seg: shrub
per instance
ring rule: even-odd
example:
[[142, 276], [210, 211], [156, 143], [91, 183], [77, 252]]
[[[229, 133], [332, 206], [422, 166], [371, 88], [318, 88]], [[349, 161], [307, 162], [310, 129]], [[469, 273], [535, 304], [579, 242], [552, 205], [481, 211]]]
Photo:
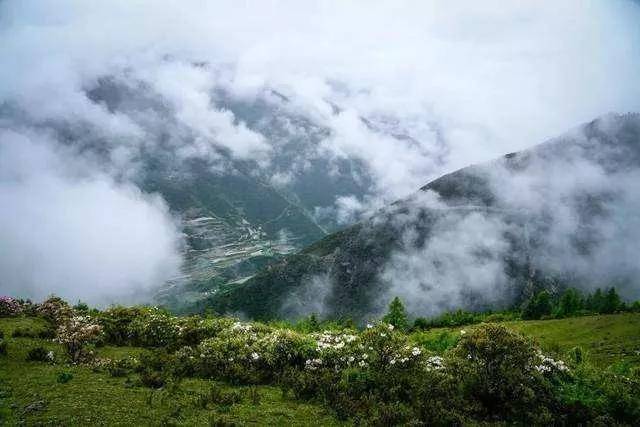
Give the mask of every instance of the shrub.
[[225, 406], [231, 406], [242, 402], [243, 398], [243, 394], [237, 390], [226, 390], [217, 384], [212, 384], [206, 393], [199, 394], [197, 398], [197, 405], [204, 409], [210, 404]]
[[145, 370], [140, 373], [140, 380], [141, 384], [147, 387], [152, 388], [160, 388], [164, 386], [166, 382], [164, 375], [158, 371]]
[[13, 298], [6, 296], [0, 296], [0, 317], [9, 317], [19, 315], [22, 311], [22, 304], [17, 300]]
[[6, 356], [7, 354], [7, 341], [2, 338], [0, 338], [0, 356]]
[[289, 330], [274, 330], [259, 324], [244, 324], [237, 322], [214, 337], [202, 341], [198, 347], [199, 359], [199, 370], [202, 375], [209, 377], [218, 377], [241, 383], [257, 383], [264, 382], [279, 375], [285, 367], [290, 366], [302, 367], [313, 351], [314, 342], [311, 337]]
[[101, 327], [97, 323], [93, 323], [91, 318], [84, 316], [76, 316], [69, 319], [58, 328], [57, 341], [63, 345], [67, 355], [74, 364], [85, 360], [89, 358], [90, 354], [85, 350], [85, 346], [97, 338], [101, 331]]
[[57, 382], [61, 384], [64, 384], [68, 382], [72, 379], [73, 379], [73, 375], [71, 373], [67, 372], [60, 372], [57, 376]]
[[48, 362], [53, 361], [54, 357], [52, 352], [43, 347], [39, 346], [33, 348], [29, 350], [26, 357], [26, 361], [41, 362]]
[[67, 302], [56, 296], [50, 296], [49, 298], [36, 307], [37, 313], [54, 324], [54, 325], [58, 325], [64, 322], [73, 315], [73, 311]]
[[134, 370], [137, 364], [137, 360], [133, 358], [125, 358], [121, 359], [113, 360], [108, 360], [104, 365], [104, 366], [111, 377], [124, 377]]
[[179, 326], [175, 318], [165, 311], [159, 309], [155, 307], [142, 311], [143, 316], [137, 316], [133, 318], [128, 327], [128, 334], [132, 344], [147, 347], [162, 347], [177, 343], [177, 339], [179, 334]]
[[618, 367], [619, 373], [612, 370], [595, 369], [583, 363], [573, 370], [572, 375], [561, 380], [557, 391], [563, 406], [564, 416], [567, 424], [578, 425], [597, 424], [598, 420], [608, 419], [607, 424], [623, 424], [634, 425], [640, 417], [640, 376], [629, 367]]
[[116, 345], [125, 345], [130, 343], [129, 328], [130, 324], [137, 318], [144, 316], [144, 309], [140, 307], [128, 307], [114, 306], [104, 311], [97, 316], [97, 322], [102, 328], [104, 336], [104, 340], [108, 343]]
[[[462, 382], [465, 396], [470, 402], [477, 402], [478, 407], [473, 409], [474, 415], [490, 419], [497, 418], [521, 422], [547, 423], [551, 420], [549, 409], [553, 404], [550, 386], [541, 373], [547, 370], [546, 359], [540, 362], [540, 357], [531, 343], [521, 336], [499, 325], [493, 324], [485, 324], [463, 336], [454, 351], [453, 368]], [[552, 359], [548, 359], [549, 363], [556, 363]]]
[[13, 338], [29, 338], [50, 339], [55, 337], [55, 333], [54, 329], [50, 328], [38, 329], [35, 330], [31, 328], [27, 327], [18, 327], [13, 330], [12, 335]]

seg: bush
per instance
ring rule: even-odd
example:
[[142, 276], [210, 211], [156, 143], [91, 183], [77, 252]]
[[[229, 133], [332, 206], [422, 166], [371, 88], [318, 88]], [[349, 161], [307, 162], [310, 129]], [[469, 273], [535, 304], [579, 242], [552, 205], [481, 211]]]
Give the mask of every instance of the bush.
[[27, 327], [18, 327], [13, 330], [12, 335], [13, 338], [27, 338], [50, 339], [55, 337], [55, 333], [54, 329], [50, 328], [40, 329], [35, 330], [31, 328]]
[[[540, 357], [531, 343], [521, 336], [499, 325], [487, 324], [479, 327], [463, 337], [453, 352], [453, 368], [462, 382], [465, 397], [468, 401], [476, 403], [477, 407], [472, 408], [473, 415], [488, 419], [497, 418], [520, 422], [548, 423], [552, 420], [550, 410], [554, 403], [549, 382], [541, 375], [548, 367], [541, 364]], [[548, 363], [556, 363], [551, 358]]]
[[156, 371], [145, 370], [140, 373], [140, 383], [146, 387], [153, 388], [160, 388], [164, 386], [166, 382], [164, 375], [160, 372]]
[[0, 317], [9, 317], [19, 315], [22, 311], [22, 304], [17, 300], [13, 298], [6, 296], [0, 296]]
[[314, 343], [310, 337], [290, 330], [272, 330], [259, 324], [247, 324], [235, 323], [229, 328], [221, 332], [214, 338], [203, 340], [198, 347], [199, 359], [199, 371], [203, 376], [217, 378], [224, 378], [234, 382], [255, 384], [265, 382], [273, 378], [277, 378], [279, 374], [285, 367], [292, 366], [302, 367], [313, 351]]
[[115, 345], [125, 345], [130, 344], [129, 327], [134, 320], [140, 317], [144, 316], [144, 309], [140, 307], [129, 307], [113, 306], [98, 315], [97, 320], [103, 331], [104, 336], [104, 340], [108, 343]]
[[33, 348], [29, 350], [26, 357], [26, 361], [41, 362], [49, 362], [53, 361], [53, 353], [43, 347], [39, 346]]
[[101, 331], [101, 327], [97, 324], [92, 322], [91, 318], [84, 316], [75, 316], [65, 321], [58, 329], [57, 341], [62, 344], [68, 357], [69, 357], [72, 363], [78, 363], [86, 360], [92, 355], [85, 350], [85, 346], [89, 343], [93, 342], [99, 335]]
[[564, 378], [557, 389], [559, 397], [562, 402], [564, 414], [567, 424], [578, 425], [596, 424], [599, 419], [609, 419], [608, 424], [622, 424], [635, 425], [640, 417], [640, 375], [628, 366], [620, 371], [595, 369], [587, 365], [583, 364], [574, 369], [572, 376]]
[[64, 384], [68, 382], [72, 379], [73, 379], [73, 375], [71, 373], [67, 372], [60, 372], [57, 376], [57, 382], [61, 384]]
[[206, 409], [209, 404], [224, 406], [231, 406], [242, 402], [243, 398], [243, 394], [237, 390], [225, 390], [220, 385], [212, 384], [207, 392], [198, 395], [197, 400], [197, 405], [204, 409]]
[[55, 325], [61, 324], [73, 315], [73, 311], [67, 302], [56, 296], [51, 296], [36, 308], [37, 313]]
[[135, 359], [131, 358], [126, 358], [122, 359], [112, 360], [107, 361], [104, 366], [111, 377], [124, 377], [134, 370], [137, 364]]
[[133, 318], [128, 327], [128, 335], [133, 345], [137, 345], [145, 347], [162, 347], [176, 344], [179, 334], [179, 326], [175, 318], [165, 311], [155, 308], [143, 310], [142, 316], [137, 316]]
[[9, 353], [7, 353], [7, 348], [8, 348], [6, 340], [5, 340], [2, 338], [0, 338], [0, 356], [5, 356]]

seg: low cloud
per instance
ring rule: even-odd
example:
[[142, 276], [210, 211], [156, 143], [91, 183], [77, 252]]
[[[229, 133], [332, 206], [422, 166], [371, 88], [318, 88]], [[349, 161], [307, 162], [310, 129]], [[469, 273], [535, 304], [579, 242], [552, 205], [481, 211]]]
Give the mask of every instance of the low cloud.
[[181, 262], [179, 249], [180, 237], [175, 223], [162, 199], [156, 195], [144, 194], [130, 184], [116, 183], [109, 175], [89, 173], [65, 157], [64, 151], [55, 152], [46, 138], [40, 135], [1, 132], [0, 154], [0, 239], [2, 243], [0, 250], [0, 288], [2, 292], [18, 296], [40, 299], [52, 293], [74, 300], [78, 299], [103, 304], [114, 301], [141, 298], [154, 286], [176, 276]]
[[[120, 0], [91, 5], [81, 1], [25, 0], [0, 2], [0, 57], [4, 58], [0, 73], [0, 150], [14, 151], [16, 133], [31, 142], [22, 144], [25, 158], [40, 156], [55, 160], [45, 176], [36, 160], [25, 160], [21, 185], [3, 179], [0, 197], [25, 211], [22, 216], [5, 203], [0, 208], [1, 227], [6, 233], [24, 226], [21, 240], [12, 234], [12, 247], [1, 249], [0, 290], [31, 289], [84, 289], [83, 280], [116, 288], [149, 286], [159, 264], [168, 268], [154, 279], [169, 278], [179, 261], [173, 246], [178, 232], [159, 197], [143, 194], [135, 187], [144, 177], [144, 156], [159, 153], [179, 165], [184, 159], [201, 159], [219, 173], [230, 173], [229, 162], [247, 162], [252, 173], [284, 192], [293, 187], [315, 161], [333, 177], [348, 179], [354, 187], [316, 202], [319, 215], [331, 215], [329, 222], [342, 224], [354, 221], [383, 205], [403, 197], [439, 175], [466, 165], [524, 148], [606, 112], [640, 110], [640, 27], [640, 6], [625, 0], [599, 0], [585, 7], [582, 1], [550, 2], [533, 1], [448, 4], [440, 2], [324, 2], [313, 4], [292, 1], [203, 3], [198, 1], [135, 2]], [[59, 265], [63, 238], [80, 254], [100, 254], [108, 246], [99, 239], [82, 239], [69, 233], [84, 231], [90, 213], [104, 221], [111, 217], [114, 229], [102, 236], [131, 236], [139, 254], [134, 269], [125, 261], [122, 276], [112, 277], [100, 267], [72, 279], [53, 267], [45, 277], [21, 277], [15, 268], [29, 250], [40, 251], [42, 265]], [[65, 219], [66, 199], [74, 200], [76, 228], [55, 238], [58, 249], [38, 236], [54, 231], [54, 226], [32, 233], [30, 223], [49, 224], [36, 215], [41, 206], [29, 194], [51, 195], [49, 218]], [[84, 170], [80, 176], [68, 174], [69, 165]], [[156, 248], [141, 248], [147, 234]], [[105, 207], [96, 213], [90, 203]], [[114, 255], [104, 259], [132, 260]]]

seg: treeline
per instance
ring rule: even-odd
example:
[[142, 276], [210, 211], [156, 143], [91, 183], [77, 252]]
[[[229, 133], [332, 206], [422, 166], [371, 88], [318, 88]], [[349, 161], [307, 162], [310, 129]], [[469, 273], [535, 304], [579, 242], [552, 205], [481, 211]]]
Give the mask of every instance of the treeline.
[[554, 295], [545, 290], [539, 292], [531, 297], [522, 305], [521, 314], [522, 319], [528, 320], [532, 319], [561, 318], [595, 314], [610, 314], [618, 312], [631, 311], [640, 311], [640, 301], [636, 301], [631, 304], [627, 304], [622, 300], [614, 287], [603, 290], [599, 288], [594, 292], [589, 294], [585, 294], [574, 288], [569, 288], [559, 295]]
[[442, 327], [454, 327], [480, 323], [515, 320], [532, 320], [561, 318], [599, 314], [610, 314], [618, 312], [640, 312], [640, 300], [629, 304], [623, 301], [615, 288], [611, 287], [603, 290], [599, 288], [592, 293], [585, 294], [574, 288], [569, 288], [558, 294], [553, 294], [547, 290], [543, 290], [533, 295], [522, 304], [508, 310], [476, 312], [461, 310], [446, 312], [436, 317], [430, 318], [419, 317], [414, 320], [412, 329], [419, 330]]

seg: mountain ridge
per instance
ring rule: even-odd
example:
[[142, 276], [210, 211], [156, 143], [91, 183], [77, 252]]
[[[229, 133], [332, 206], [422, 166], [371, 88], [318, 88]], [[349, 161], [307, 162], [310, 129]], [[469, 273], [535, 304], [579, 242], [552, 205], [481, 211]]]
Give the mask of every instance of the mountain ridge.
[[[499, 237], [505, 240], [504, 249], [494, 260], [505, 272], [504, 283], [499, 285], [502, 295], [489, 301], [478, 298], [474, 290], [459, 289], [456, 297], [462, 306], [473, 309], [516, 302], [524, 299], [536, 289], [562, 287], [571, 281], [574, 273], [554, 272], [536, 258], [546, 244], [554, 224], [545, 219], [548, 212], [529, 214], [525, 206], [503, 199], [505, 195], [495, 192], [496, 170], [515, 181], [532, 178], [546, 184], [545, 167], [549, 165], [549, 171], [563, 168], [580, 170], [583, 164], [602, 171], [604, 181], [614, 174], [636, 170], [640, 164], [640, 114], [631, 113], [626, 115], [607, 115], [581, 126], [566, 134], [517, 153], [510, 153], [486, 163], [469, 166], [445, 175], [428, 183], [410, 197], [396, 202], [377, 212], [369, 219], [328, 236], [262, 270], [241, 285], [228, 287], [194, 308], [199, 311], [207, 307], [223, 312], [238, 312], [253, 318], [294, 317], [312, 312], [334, 316], [348, 316], [360, 319], [382, 311], [388, 301], [383, 297], [390, 286], [381, 277], [394, 252], [402, 250], [407, 231], [415, 234], [412, 248], [424, 248], [432, 239], [435, 229], [455, 215], [457, 224], [478, 217], [504, 225]], [[575, 193], [569, 193], [571, 210], [576, 202], [581, 206], [577, 211], [582, 222], [567, 234], [567, 240], [587, 254], [592, 243], [589, 236], [605, 216], [607, 198], [616, 197], [596, 187], [581, 189], [578, 182]], [[437, 196], [429, 208], [414, 201], [425, 195]], [[409, 221], [397, 220], [410, 215]], [[519, 190], [514, 187], [504, 193]]]

